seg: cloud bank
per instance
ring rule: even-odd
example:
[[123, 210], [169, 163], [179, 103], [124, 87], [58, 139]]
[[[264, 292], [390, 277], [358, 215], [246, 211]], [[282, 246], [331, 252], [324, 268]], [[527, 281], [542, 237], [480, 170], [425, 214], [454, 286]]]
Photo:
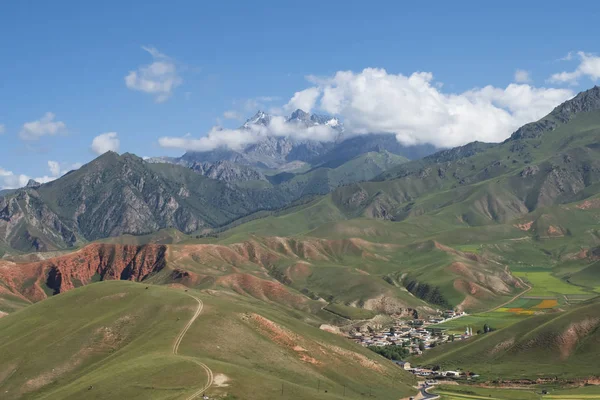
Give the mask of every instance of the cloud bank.
[[429, 143], [439, 147], [451, 147], [474, 141], [499, 142], [506, 138], [521, 125], [541, 118], [562, 102], [572, 97], [575, 93], [566, 89], [538, 88], [525, 84], [511, 84], [504, 88], [489, 86], [473, 89], [459, 94], [443, 93], [434, 82], [432, 73], [416, 72], [409, 76], [390, 74], [382, 69], [368, 68], [359, 73], [349, 71], [339, 72], [321, 87], [322, 95], [319, 106], [326, 112], [343, 117], [346, 128], [356, 134], [375, 132], [395, 134], [399, 142], [408, 145]]
[[32, 178], [24, 174], [13, 173], [13, 172], [0, 167], [0, 189], [14, 189], [26, 186], [30, 179], [32, 179], [40, 183], [48, 183], [62, 176], [72, 170], [80, 168], [83, 164], [77, 163], [66, 165], [62, 164], [56, 161], [48, 161], [47, 164], [51, 175], [46, 175]]
[[177, 67], [173, 60], [155, 48], [141, 47], [152, 56], [154, 61], [150, 64], [139, 67], [137, 70], [129, 72], [125, 79], [126, 86], [130, 89], [143, 92], [154, 96], [155, 101], [158, 103], [164, 102], [170, 98], [175, 88], [179, 86], [183, 80], [178, 74]]
[[224, 129], [220, 127], [215, 127], [210, 130], [206, 136], [198, 138], [194, 138], [190, 133], [182, 137], [161, 137], [159, 140], [159, 145], [164, 148], [178, 149], [201, 152], [213, 150], [220, 147], [224, 147], [235, 150], [240, 150], [245, 146], [259, 141], [269, 136], [278, 137], [288, 136], [298, 139], [309, 139], [319, 141], [331, 141], [335, 139], [336, 132], [329, 126], [322, 126], [300, 127], [287, 123], [284, 117], [280, 116], [273, 116], [268, 126], [258, 125], [251, 125], [246, 129]]
[[[462, 145], [471, 141], [500, 142], [521, 126], [544, 116], [557, 106], [575, 95], [571, 89], [536, 87], [524, 82], [530, 79], [526, 71], [518, 70], [514, 78], [521, 83], [512, 83], [503, 88], [488, 86], [473, 89], [460, 93], [446, 93], [430, 72], [416, 72], [410, 75], [392, 74], [383, 69], [367, 68], [360, 72], [340, 71], [329, 77], [306, 77], [314, 86], [295, 93], [283, 109], [287, 111], [299, 108], [307, 111], [315, 107], [344, 121], [346, 136], [373, 133], [385, 133], [394, 134], [398, 141], [406, 145], [429, 144], [442, 148]], [[266, 136], [284, 136], [321, 141], [333, 141], [339, 132], [324, 126], [311, 127], [289, 126], [283, 117], [273, 117], [269, 127], [258, 126], [251, 129], [229, 129], [213, 128], [205, 137], [195, 138], [189, 134], [183, 137], [161, 137], [159, 143], [162, 147], [196, 151], [208, 151], [220, 147], [239, 149]]]

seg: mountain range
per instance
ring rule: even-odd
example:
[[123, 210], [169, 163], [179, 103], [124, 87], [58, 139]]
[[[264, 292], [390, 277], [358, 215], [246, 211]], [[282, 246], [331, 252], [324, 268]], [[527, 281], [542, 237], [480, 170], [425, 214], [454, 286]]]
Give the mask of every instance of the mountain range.
[[[295, 111], [285, 123], [309, 125], [330, 124], [340, 133], [336, 142], [324, 143], [280, 137], [268, 137], [239, 151], [222, 149], [201, 153], [189, 152], [169, 163], [145, 160], [130, 154], [108, 153], [53, 182], [42, 185], [33, 184], [21, 189], [4, 193], [0, 199], [0, 242], [5, 249], [28, 250], [56, 250], [103, 238], [127, 234], [148, 234], [164, 228], [174, 228], [189, 234], [222, 227], [238, 219], [260, 211], [280, 209], [300, 200], [329, 193], [333, 202], [343, 215], [400, 220], [418, 215], [436, 213], [442, 218], [471, 226], [507, 221], [544, 206], [582, 199], [593, 194], [600, 180], [597, 135], [593, 129], [596, 113], [600, 110], [599, 89], [595, 87], [558, 107], [545, 118], [522, 127], [503, 143], [491, 144], [474, 142], [457, 148], [445, 150], [411, 161], [400, 154], [413, 155], [432, 150], [426, 147], [408, 148], [400, 145], [392, 135], [378, 134], [356, 136], [345, 139], [343, 125], [336, 119]], [[260, 111], [240, 128], [247, 129], [254, 124], [268, 125], [271, 117]], [[296, 170], [281, 172], [268, 167], [285, 168], [291, 164], [298, 166]], [[429, 194], [444, 191], [443, 201]]]
[[[131, 244], [178, 242], [188, 240], [214, 240], [225, 245], [245, 242], [247, 246], [256, 247], [256, 238], [309, 236], [302, 246], [322, 248], [320, 258], [330, 259], [332, 244], [313, 243], [311, 238], [376, 241], [393, 247], [376, 249], [377, 257], [388, 262], [413, 259], [410, 269], [398, 274], [388, 269], [387, 264], [369, 266], [374, 275], [367, 296], [351, 289], [359, 287], [352, 274], [346, 276], [349, 286], [329, 287], [317, 296], [338, 298], [345, 292], [345, 302], [362, 304], [378, 293], [406, 305], [411, 303], [401, 292], [392, 293], [380, 286], [380, 278], [402, 287], [430, 303], [479, 309], [496, 302], [525, 286], [497, 267], [507, 256], [495, 248], [475, 258], [451, 246], [473, 241], [521, 240], [522, 232], [533, 237], [558, 237], [588, 235], [584, 243], [592, 245], [597, 234], [585, 220], [571, 225], [581, 217], [557, 207], [574, 202], [595, 201], [600, 185], [600, 163], [597, 127], [600, 123], [600, 88], [596, 87], [559, 106], [545, 118], [522, 127], [503, 143], [494, 144], [475, 142], [410, 161], [382, 147], [392, 135], [368, 135], [352, 137], [332, 144], [336, 149], [311, 160], [316, 166], [302, 172], [277, 172], [227, 160], [192, 162], [186, 166], [179, 160], [169, 163], [143, 160], [135, 155], [108, 153], [57, 180], [43, 185], [33, 184], [0, 197], [0, 249], [3, 253], [42, 252], [75, 248], [96, 240], [123, 241], [126, 234], [139, 238]], [[297, 112], [286, 123], [318, 124], [332, 120]], [[261, 261], [257, 265], [267, 266], [272, 276], [294, 286], [284, 278], [290, 272], [277, 263]], [[296, 289], [319, 294], [319, 280], [297, 284]], [[261, 112], [245, 124], [268, 124], [269, 116]], [[330, 261], [356, 264], [357, 260], [340, 254]], [[304, 250], [285, 250], [299, 258], [312, 262]], [[239, 155], [252, 154], [258, 147], [253, 145]], [[556, 263], [563, 256], [549, 252]], [[210, 152], [202, 157], [213, 157], [218, 153]], [[361, 245], [359, 255], [369, 251]], [[472, 291], [482, 291], [475, 297]]]
[[[290, 131], [305, 129], [311, 127], [329, 127], [333, 134], [331, 141], [321, 141], [306, 139], [299, 139], [289, 136], [266, 135], [256, 142], [249, 144], [238, 150], [222, 147], [210, 151], [198, 152], [191, 151], [178, 158], [159, 157], [148, 159], [149, 162], [166, 162], [190, 167], [203, 166], [197, 170], [202, 173], [216, 163], [221, 163], [220, 170], [225, 162], [232, 170], [242, 168], [246, 171], [253, 170], [261, 174], [272, 175], [283, 172], [300, 172], [321, 167], [335, 168], [365, 153], [384, 151], [410, 159], [417, 159], [435, 152], [435, 147], [428, 145], [402, 146], [392, 134], [374, 134], [354, 136], [346, 133], [343, 123], [336, 118], [323, 115], [310, 114], [298, 109], [284, 120]], [[273, 117], [263, 111], [259, 111], [238, 128], [241, 132], [270, 127]], [[245, 181], [256, 176], [240, 173], [238, 180]], [[228, 174], [230, 180], [236, 173]]]
[[[255, 212], [282, 208], [306, 197], [325, 194], [342, 185], [371, 179], [388, 169], [407, 161], [401, 154], [431, 151], [429, 146], [403, 147], [390, 135], [368, 135], [343, 139], [344, 126], [337, 119], [296, 110], [285, 123], [304, 127], [326, 125], [339, 133], [336, 142], [323, 142], [269, 136], [238, 151], [222, 148], [207, 152], [188, 152], [178, 159], [160, 158], [145, 160], [131, 154], [118, 155], [110, 152], [47, 185], [29, 184], [24, 188], [5, 192], [0, 200], [0, 230], [2, 234], [0, 246], [23, 251], [45, 251], [67, 248], [93, 240], [125, 234], [141, 235], [172, 227], [189, 234], [223, 226]], [[268, 126], [271, 117], [260, 111], [239, 129], [248, 130], [257, 125]]]
[[[447, 329], [464, 332], [464, 325], [484, 328], [480, 336], [439, 343], [439, 347], [411, 357], [411, 364], [476, 371], [487, 381], [501, 378], [528, 382], [596, 382], [600, 318], [597, 296], [600, 292], [600, 87], [595, 87], [558, 106], [544, 118], [521, 127], [502, 143], [473, 143], [434, 152], [427, 146], [405, 148], [390, 134], [349, 136], [340, 121], [296, 111], [284, 123], [305, 126], [334, 125], [336, 140], [324, 143], [269, 136], [240, 150], [220, 149], [169, 159], [145, 160], [135, 155], [110, 152], [52, 182], [3, 192], [0, 196], [0, 317], [1, 337], [0, 385], [7, 398], [82, 398], [93, 392], [97, 398], [146, 397], [150, 390], [162, 399], [208, 389], [210, 397], [266, 399], [286, 393], [297, 399], [326, 398], [363, 398], [371, 394], [387, 400], [414, 394], [415, 379], [390, 362], [338, 334], [359, 330], [369, 333], [408, 319], [427, 319], [451, 308], [470, 314], [447, 323]], [[272, 117], [260, 112], [239, 129], [253, 130], [253, 124], [268, 126]], [[208, 378], [207, 386], [198, 386], [198, 371]]]

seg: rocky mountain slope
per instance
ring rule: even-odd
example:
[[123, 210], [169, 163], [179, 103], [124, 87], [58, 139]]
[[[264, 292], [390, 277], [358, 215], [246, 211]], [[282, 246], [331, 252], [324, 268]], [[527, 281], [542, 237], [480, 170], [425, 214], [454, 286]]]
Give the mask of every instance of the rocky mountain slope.
[[[260, 171], [280, 172], [284, 170], [291, 171], [290, 165], [297, 167], [307, 165], [312, 168], [322, 167], [335, 168], [365, 153], [386, 151], [410, 159], [416, 159], [434, 152], [435, 148], [431, 146], [403, 146], [396, 139], [394, 135], [386, 134], [373, 134], [357, 136], [348, 136], [345, 132], [343, 123], [336, 118], [315, 114], [310, 114], [298, 109], [285, 119], [290, 130], [321, 126], [331, 128], [334, 141], [327, 142], [305, 139], [298, 139], [288, 136], [266, 136], [256, 143], [249, 144], [239, 151], [223, 148], [205, 152], [188, 152], [179, 158], [155, 158], [150, 161], [157, 162], [167, 162], [190, 166], [196, 164], [212, 164], [224, 161]], [[247, 120], [239, 129], [249, 131], [253, 129], [268, 128], [273, 117], [260, 110], [255, 115]], [[243, 175], [240, 180], [248, 180]]]
[[[267, 136], [257, 142], [249, 144], [239, 151], [223, 148], [205, 152], [188, 152], [174, 162], [187, 164], [224, 161], [262, 169], [277, 169], [293, 161], [309, 162], [312, 158], [328, 152], [335, 146], [335, 142], [324, 142], [307, 139], [297, 139], [286, 136]], [[320, 115], [311, 115], [301, 110], [296, 110], [285, 120], [292, 130], [295, 126], [299, 129], [314, 126], [325, 126], [331, 128], [332, 132], [339, 136], [343, 131], [343, 125], [337, 119]], [[272, 117], [262, 111], [258, 111], [255, 115], [247, 120], [239, 129], [249, 131], [269, 127]]]
[[598, 100], [600, 88], [595, 87], [556, 108], [551, 114], [539, 121], [520, 128], [504, 143], [494, 145], [475, 143], [437, 153], [419, 160], [403, 164], [384, 172], [376, 181], [351, 185], [340, 189], [332, 194], [335, 203], [347, 213], [385, 219], [398, 220], [426, 213], [437, 213], [441, 217], [471, 225], [476, 225], [507, 221], [534, 210], [539, 207], [579, 200], [597, 193], [600, 180], [600, 104]]
[[222, 160], [213, 163], [207, 162], [200, 163], [198, 162], [194, 162], [188, 167], [193, 170], [193, 171], [210, 178], [227, 182], [266, 181], [266, 177], [259, 171], [241, 164], [236, 164], [232, 162]]
[[0, 240], [12, 248], [41, 251], [67, 247], [91, 240], [125, 234], [145, 234], [155, 232], [162, 228], [173, 227], [183, 232], [191, 232], [224, 224], [259, 210], [283, 207], [289, 199], [275, 191], [254, 190], [233, 187], [224, 182], [207, 178], [184, 167], [166, 164], [150, 164], [131, 154], [118, 155], [109, 152], [76, 171], [72, 172], [57, 180], [36, 188], [22, 188], [0, 199]]

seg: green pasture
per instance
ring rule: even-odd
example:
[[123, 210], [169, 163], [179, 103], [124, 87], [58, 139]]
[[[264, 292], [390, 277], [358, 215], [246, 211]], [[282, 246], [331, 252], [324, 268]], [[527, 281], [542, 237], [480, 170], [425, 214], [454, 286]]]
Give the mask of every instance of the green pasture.
[[434, 325], [437, 328], [442, 328], [447, 329], [448, 333], [463, 333], [466, 327], [472, 327], [475, 333], [478, 329], [483, 329], [483, 325], [487, 324], [495, 329], [499, 329], [507, 327], [528, 317], [529, 316], [506, 312], [496, 311], [485, 312], [454, 319], [443, 323]]
[[552, 275], [550, 271], [529, 272], [527, 271], [514, 271], [513, 274], [518, 277], [522, 278], [533, 287], [527, 294], [527, 296], [551, 296], [576, 294], [580, 295], [589, 293], [589, 291], [581, 287], [570, 284]]

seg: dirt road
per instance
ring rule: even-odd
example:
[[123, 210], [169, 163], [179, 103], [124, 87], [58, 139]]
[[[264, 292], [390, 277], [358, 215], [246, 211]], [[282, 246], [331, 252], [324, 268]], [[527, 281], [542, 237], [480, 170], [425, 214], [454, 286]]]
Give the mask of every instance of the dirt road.
[[511, 303], [519, 298], [523, 296], [532, 289], [532, 286], [523, 281], [521, 278], [517, 278], [523, 285], [527, 287], [527, 289], [519, 294], [515, 296], [508, 301], [491, 309], [490, 309], [485, 312], [490, 312], [494, 311]]
[[[179, 347], [185, 335], [194, 322], [198, 317], [201, 313], [203, 308], [203, 302], [198, 298], [194, 296], [188, 294], [188, 296], [192, 298], [198, 302], [198, 306], [194, 314], [179, 334], [174, 342], [172, 351], [174, 355], [179, 355], [178, 353]], [[212, 370], [205, 364], [192, 357], [181, 356], [198, 365], [203, 368], [207, 375], [207, 383], [191, 395], [185, 398], [187, 400], [192, 400], [203, 394], [213, 383], [214, 378]]]

